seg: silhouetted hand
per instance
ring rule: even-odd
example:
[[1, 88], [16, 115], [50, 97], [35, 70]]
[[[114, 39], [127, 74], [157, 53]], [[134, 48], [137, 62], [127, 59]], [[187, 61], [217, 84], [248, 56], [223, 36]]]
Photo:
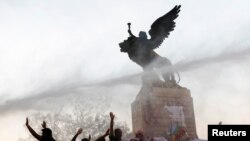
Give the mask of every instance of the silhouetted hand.
[[110, 129], [109, 129], [105, 132], [104, 136], [108, 136], [109, 134]]
[[221, 122], [220, 120], [219, 125], [222, 125], [222, 121]]
[[115, 116], [111, 111], [110, 113], [110, 118], [113, 119], [115, 118]]
[[27, 116], [26, 118], [26, 126], [30, 125], [29, 124], [29, 121]]
[[41, 124], [43, 128], [46, 128], [46, 122], [44, 120], [42, 124]]
[[89, 139], [88, 137], [89, 141], [91, 140], [91, 135], [89, 133]]
[[77, 132], [78, 135], [82, 133], [83, 129], [81, 128], [79, 128]]

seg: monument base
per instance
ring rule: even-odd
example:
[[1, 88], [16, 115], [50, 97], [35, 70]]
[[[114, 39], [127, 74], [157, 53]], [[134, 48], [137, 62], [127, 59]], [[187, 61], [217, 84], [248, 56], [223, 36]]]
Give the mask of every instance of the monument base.
[[189, 90], [185, 88], [179, 86], [173, 87], [156, 87], [154, 86], [150, 87], [146, 86], [142, 86], [142, 87], [134, 102], [133, 102], [131, 107], [132, 109], [132, 116], [133, 132], [137, 132], [139, 129], [143, 132], [146, 137], [154, 137], [161, 136], [166, 138], [171, 141], [174, 138], [190, 137], [197, 138], [195, 119], [193, 105], [193, 101]]

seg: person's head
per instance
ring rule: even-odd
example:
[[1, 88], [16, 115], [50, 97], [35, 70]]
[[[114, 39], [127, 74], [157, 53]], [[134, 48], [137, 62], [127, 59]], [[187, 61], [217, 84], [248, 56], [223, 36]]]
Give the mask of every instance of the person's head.
[[42, 129], [42, 136], [45, 136], [52, 137], [52, 133], [51, 129], [47, 128], [43, 128], [45, 129]]
[[41, 141], [54, 141], [56, 140], [52, 137], [52, 133], [51, 129], [47, 128], [43, 128], [45, 129], [42, 129], [42, 137]]
[[84, 138], [80, 141], [89, 141], [89, 139], [88, 138]]
[[143, 132], [140, 130], [138, 130], [135, 134], [136, 138], [144, 138]]
[[147, 39], [147, 35], [146, 32], [142, 31], [140, 31], [139, 34], [139, 38], [142, 39]]
[[105, 138], [99, 138], [98, 141], [106, 141]]
[[121, 139], [122, 135], [122, 130], [118, 128], [117, 127], [114, 131], [114, 134], [116, 138]]

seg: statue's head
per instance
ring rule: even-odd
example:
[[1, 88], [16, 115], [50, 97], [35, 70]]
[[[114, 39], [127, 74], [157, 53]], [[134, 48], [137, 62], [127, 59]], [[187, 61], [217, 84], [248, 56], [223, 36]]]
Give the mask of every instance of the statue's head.
[[147, 35], [146, 32], [142, 31], [140, 31], [139, 34], [139, 38], [142, 39], [147, 39]]

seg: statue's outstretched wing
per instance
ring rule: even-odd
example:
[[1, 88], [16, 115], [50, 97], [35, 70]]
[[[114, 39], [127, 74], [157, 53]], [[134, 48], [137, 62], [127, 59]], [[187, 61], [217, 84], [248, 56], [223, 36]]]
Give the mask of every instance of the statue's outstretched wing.
[[174, 20], [178, 17], [178, 12], [179, 14], [181, 5], [176, 5], [173, 9], [161, 17], [156, 20], [151, 26], [151, 30], [150, 28], [149, 33], [151, 37], [151, 39], [150, 40], [152, 44], [151, 45], [152, 49], [154, 49], [160, 46], [164, 39], [168, 37], [170, 33], [170, 32], [174, 30], [175, 24]]

